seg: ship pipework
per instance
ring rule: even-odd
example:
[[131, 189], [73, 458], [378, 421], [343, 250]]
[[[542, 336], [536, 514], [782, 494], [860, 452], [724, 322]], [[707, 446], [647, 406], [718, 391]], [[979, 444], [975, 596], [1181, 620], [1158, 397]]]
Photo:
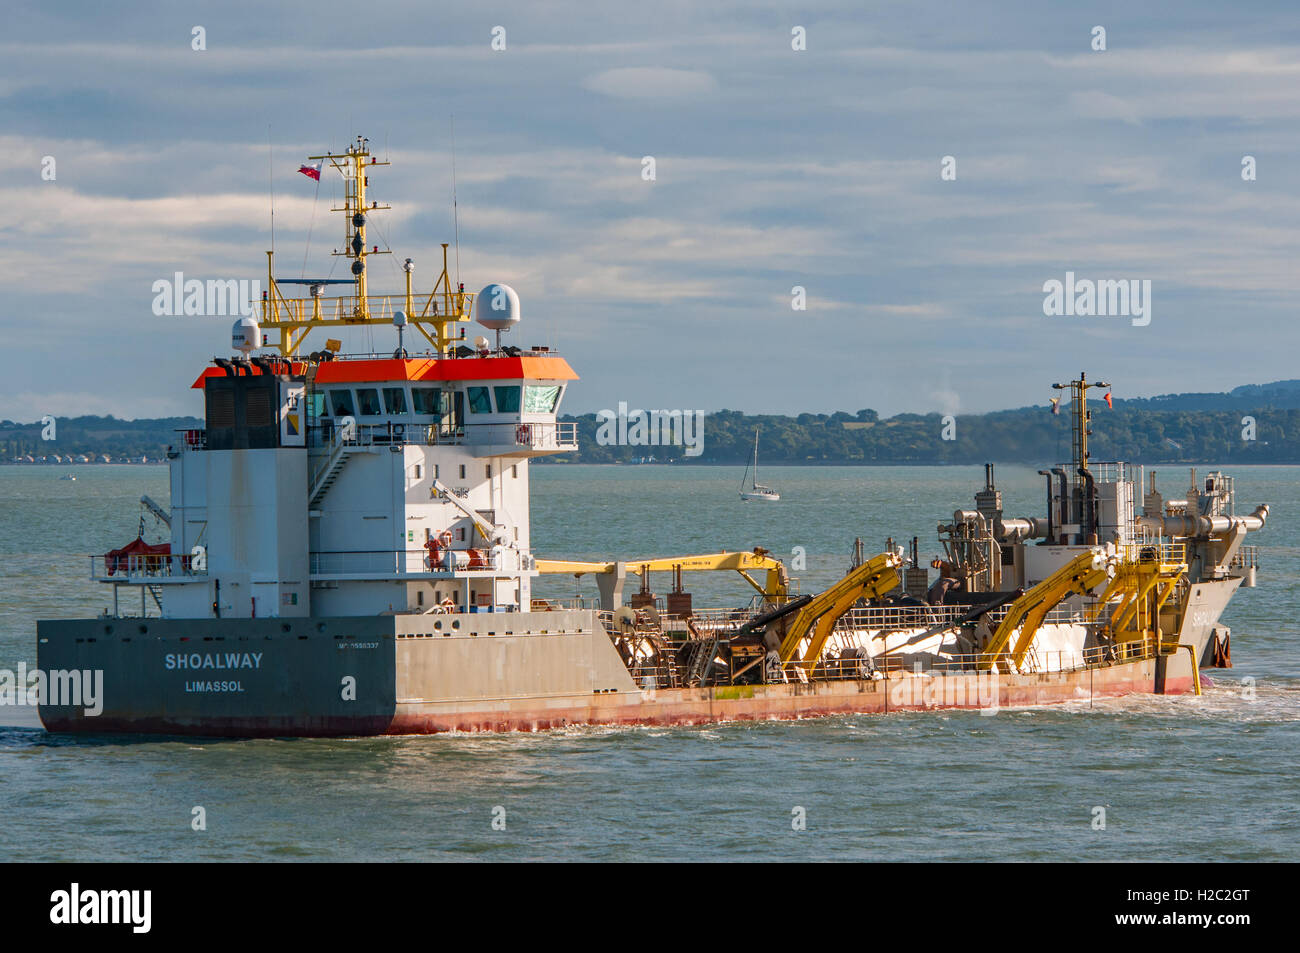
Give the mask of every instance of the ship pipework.
[[1047, 535], [1049, 539], [1055, 537], [1054, 509], [1052, 489], [1052, 473], [1048, 470], [1038, 470], [1038, 474], [1046, 478], [1046, 491]]
[[1066, 542], [1064, 526], [1073, 522], [1069, 508], [1070, 499], [1067, 474], [1063, 467], [1053, 467], [1051, 472], [1058, 476], [1059, 492], [1059, 509], [1057, 525], [1060, 536], [1060, 543]]
[[1269, 504], [1259, 504], [1250, 516], [1206, 516], [1202, 515], [1160, 516], [1141, 516], [1138, 520], [1139, 525], [1156, 530], [1163, 535], [1173, 537], [1224, 536], [1236, 530], [1257, 531], [1264, 529], [1269, 511]]

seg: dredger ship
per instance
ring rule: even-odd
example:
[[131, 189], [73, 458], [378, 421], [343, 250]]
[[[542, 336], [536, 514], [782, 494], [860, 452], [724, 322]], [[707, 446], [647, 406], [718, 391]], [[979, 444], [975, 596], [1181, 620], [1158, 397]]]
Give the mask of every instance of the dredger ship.
[[[367, 198], [368, 176], [380, 163], [361, 138], [341, 153], [312, 157], [343, 178], [348, 295], [327, 295], [333, 282], [305, 280], [307, 298], [286, 297], [271, 254], [259, 311], [235, 324], [230, 357], [215, 358], [192, 385], [204, 393], [205, 427], [184, 432], [169, 452], [170, 506], [144, 501], [170, 532], [164, 543], [143, 540], [92, 558], [92, 576], [112, 588], [113, 607], [98, 618], [38, 622], [38, 667], [47, 672], [103, 672], [101, 711], [94, 715], [67, 696], [40, 704], [45, 727], [58, 732], [138, 732], [227, 736], [317, 736], [547, 729], [573, 725], [659, 725], [951, 708], [1001, 709], [1145, 693], [1199, 693], [1203, 668], [1230, 665], [1230, 633], [1219, 619], [1238, 586], [1254, 586], [1258, 558], [1246, 535], [1264, 527], [1268, 506], [1238, 516], [1232, 478], [1213, 471], [1170, 499], [1139, 466], [1090, 461], [1087, 377], [1069, 381], [1073, 460], [1043, 473], [1045, 515], [1021, 517], [1005, 514], [991, 465], [973, 503], [938, 525], [944, 556], [923, 565], [917, 543], [858, 552], [847, 575], [822, 592], [801, 594], [782, 563], [765, 550], [575, 562], [541, 558], [530, 546], [529, 462], [577, 448], [576, 426], [556, 417], [576, 373], [549, 349], [501, 346], [501, 333], [519, 323], [519, 298], [501, 283], [471, 295], [443, 269], [432, 291], [416, 293], [408, 258], [405, 294], [372, 295], [368, 288], [367, 224], [380, 206]], [[346, 355], [335, 339], [308, 353], [304, 341], [314, 329], [397, 326], [397, 351]], [[697, 608], [683, 581], [689, 573], [735, 571], [751, 596], [741, 608]], [[533, 599], [533, 583], [542, 573], [595, 577], [599, 598], [592, 606]], [[652, 575], [672, 579], [665, 597], [652, 593]], [[466, 335], [475, 320], [497, 340]], [[419, 336], [418, 354], [402, 346], [407, 333]]]

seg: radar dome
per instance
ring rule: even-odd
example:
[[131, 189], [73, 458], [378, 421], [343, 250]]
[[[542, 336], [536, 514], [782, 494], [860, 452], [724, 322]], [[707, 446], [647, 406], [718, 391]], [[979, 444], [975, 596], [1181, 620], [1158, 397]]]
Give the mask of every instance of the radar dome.
[[509, 285], [494, 283], [483, 288], [476, 297], [474, 306], [475, 318], [479, 324], [491, 330], [501, 331], [508, 330], [520, 321], [520, 307], [518, 295]]
[[246, 357], [253, 349], [261, 346], [262, 340], [260, 327], [254, 318], [246, 316], [235, 322], [232, 328], [232, 348], [240, 352]]

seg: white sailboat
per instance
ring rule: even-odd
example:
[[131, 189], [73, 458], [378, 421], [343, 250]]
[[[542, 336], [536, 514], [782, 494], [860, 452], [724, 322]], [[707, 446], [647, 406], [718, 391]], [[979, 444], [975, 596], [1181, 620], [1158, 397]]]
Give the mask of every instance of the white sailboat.
[[[777, 491], [769, 487], [757, 483], [757, 460], [759, 431], [756, 427], [755, 441], [752, 464], [748, 465], [740, 487], [740, 497], [742, 501], [777, 501], [781, 498]], [[745, 487], [745, 477], [749, 477], [752, 469], [752, 475], [749, 488]]]

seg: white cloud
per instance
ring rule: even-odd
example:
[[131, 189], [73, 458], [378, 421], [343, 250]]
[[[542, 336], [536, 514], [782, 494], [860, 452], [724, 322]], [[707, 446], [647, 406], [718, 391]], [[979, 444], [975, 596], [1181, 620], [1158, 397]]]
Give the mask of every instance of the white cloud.
[[[25, 391], [12, 394], [0, 394], [0, 420], [9, 420], [20, 423], [33, 423], [48, 415], [58, 418], [85, 416], [113, 416], [123, 419], [192, 415], [196, 410], [181, 398], [147, 397], [124, 391], [98, 393], [82, 391], [51, 391], [39, 392]], [[50, 445], [57, 453], [57, 442]]]
[[583, 81], [583, 86], [591, 90], [614, 98], [651, 101], [674, 100], [711, 95], [717, 90], [717, 83], [710, 74], [700, 71], [650, 67], [627, 67], [607, 70], [588, 77]]

